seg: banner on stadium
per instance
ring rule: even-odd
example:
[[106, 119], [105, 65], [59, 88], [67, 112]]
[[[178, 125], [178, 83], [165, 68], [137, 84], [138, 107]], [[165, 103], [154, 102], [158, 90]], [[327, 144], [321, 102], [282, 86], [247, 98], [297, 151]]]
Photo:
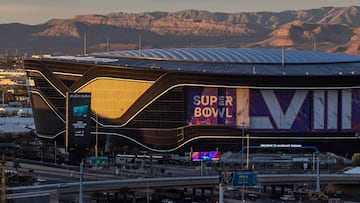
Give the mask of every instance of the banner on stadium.
[[91, 108], [90, 110], [91, 102], [91, 93], [70, 93], [68, 101], [69, 102], [68, 107], [68, 115], [69, 123], [68, 121], [69, 135], [69, 148], [79, 148], [83, 149], [90, 148], [90, 144], [91, 116]]
[[186, 93], [186, 123], [189, 125], [197, 124], [198, 125], [204, 124], [205, 125], [217, 125], [219, 124], [233, 126], [243, 125], [249, 122], [248, 109], [249, 101], [248, 103], [249, 93], [248, 89], [220, 88], [187, 88]]
[[185, 92], [186, 120], [186, 125], [219, 125], [234, 126], [240, 128], [245, 127], [253, 131], [262, 132], [350, 132], [360, 130], [360, 89], [319, 90], [302, 90], [280, 89], [275, 90], [267, 89], [225, 88], [201, 87], [188, 87]]

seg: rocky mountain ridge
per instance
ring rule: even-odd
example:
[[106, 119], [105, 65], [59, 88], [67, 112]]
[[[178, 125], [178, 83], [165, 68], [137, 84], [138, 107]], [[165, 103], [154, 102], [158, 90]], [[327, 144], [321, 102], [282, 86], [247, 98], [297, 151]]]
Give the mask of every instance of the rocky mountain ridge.
[[67, 19], [52, 19], [45, 23], [37, 25], [9, 24], [0, 24], [0, 48], [9, 52], [16, 50], [27, 53], [80, 54], [84, 52], [84, 39], [86, 35], [87, 53], [111, 50], [132, 49], [144, 48], [197, 47], [250, 47], [300, 49], [359, 54], [360, 40], [360, 7], [352, 6], [339, 8], [331, 7], [325, 7], [316, 9], [292, 11], [274, 12], [215, 13], [198, 10], [189, 10], [174, 12], [112, 13], [105, 15], [82, 15]]

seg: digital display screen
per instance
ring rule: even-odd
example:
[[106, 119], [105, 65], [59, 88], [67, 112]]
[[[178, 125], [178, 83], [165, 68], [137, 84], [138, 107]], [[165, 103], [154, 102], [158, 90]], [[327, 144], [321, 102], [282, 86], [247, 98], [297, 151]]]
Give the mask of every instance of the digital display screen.
[[221, 153], [219, 152], [213, 151], [209, 151], [211, 152], [192, 152], [191, 156], [191, 160], [194, 161], [218, 161], [220, 159]]
[[86, 117], [88, 113], [89, 106], [87, 105], [81, 105], [77, 106], [73, 106], [73, 116], [80, 117]]

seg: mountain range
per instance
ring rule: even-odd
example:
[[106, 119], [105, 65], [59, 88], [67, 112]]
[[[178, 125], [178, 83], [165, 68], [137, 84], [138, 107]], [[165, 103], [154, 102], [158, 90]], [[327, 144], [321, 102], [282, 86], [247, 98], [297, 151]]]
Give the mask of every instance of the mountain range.
[[360, 7], [356, 6], [349, 7], [324, 7], [315, 9], [277, 12], [251, 12], [229, 13], [211, 12], [200, 10], [187, 10], [175, 12], [113, 13], [105, 15], [81, 15], [66, 19], [52, 19], [43, 24], [33, 25], [28, 25], [16, 23], [6, 24], [0, 24], [0, 54], [4, 52], [9, 53], [46, 54], [78, 54], [129, 49], [165, 48], [184, 47], [238, 47], [279, 48], [305, 50], [313, 50], [354, 54], [360, 54]]

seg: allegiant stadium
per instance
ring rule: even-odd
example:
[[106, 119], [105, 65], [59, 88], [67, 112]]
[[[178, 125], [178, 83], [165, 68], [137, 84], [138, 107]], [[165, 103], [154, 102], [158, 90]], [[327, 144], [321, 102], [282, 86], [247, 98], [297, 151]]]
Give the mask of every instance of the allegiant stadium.
[[44, 58], [30, 58], [25, 60], [25, 68], [31, 83], [31, 100], [37, 135], [46, 138], [63, 140], [67, 136], [77, 136], [71, 133], [66, 136], [68, 104], [68, 94], [86, 93], [90, 95], [90, 121], [89, 136], [91, 141], [96, 134], [101, 143], [109, 142], [117, 146], [129, 145], [155, 152], [170, 152], [196, 150], [212, 150], [216, 147], [220, 150], [241, 150], [245, 133], [251, 145], [270, 144], [297, 144], [307, 146], [315, 146], [322, 151], [329, 151], [339, 153], [353, 153], [359, 150], [360, 112], [360, 56], [337, 53], [329, 53], [312, 51], [265, 49], [228, 48], [174, 48], [170, 49], [157, 49], [116, 51], [90, 54], [86, 56], [55, 56]]

